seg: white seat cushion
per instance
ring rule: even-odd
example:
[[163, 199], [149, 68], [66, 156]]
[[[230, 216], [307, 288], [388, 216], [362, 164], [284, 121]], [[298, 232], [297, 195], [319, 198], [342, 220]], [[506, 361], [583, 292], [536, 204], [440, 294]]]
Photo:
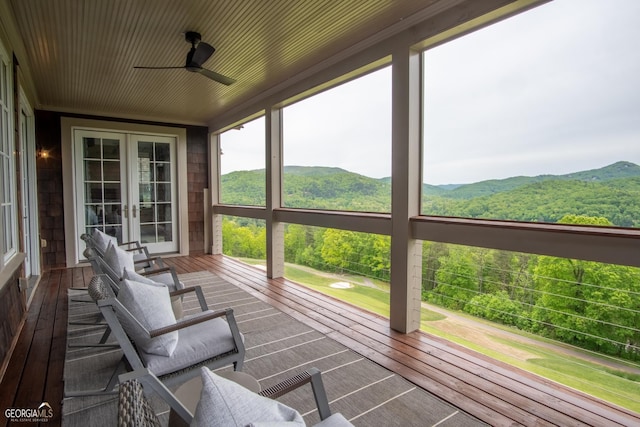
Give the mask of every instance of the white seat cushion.
[[202, 368], [201, 373], [203, 386], [200, 398], [191, 425], [196, 425], [200, 427], [213, 427], [246, 426], [252, 423], [259, 425], [305, 426], [305, 424], [301, 415], [295, 410], [277, 401], [259, 395], [238, 384], [217, 375], [207, 368]]
[[[157, 376], [159, 376], [189, 367], [195, 364], [212, 358], [218, 355], [226, 353], [235, 349], [235, 345], [231, 331], [227, 322], [221, 318], [216, 318], [178, 330], [179, 344], [171, 356], [167, 357], [141, 352], [140, 356], [149, 370]], [[212, 311], [205, 311], [195, 315], [185, 316], [184, 321]]]
[[175, 351], [179, 338], [178, 332], [167, 333], [154, 338], [149, 338], [148, 331], [175, 324], [176, 322], [170, 299], [168, 288], [164, 285], [142, 283], [123, 279], [117, 298], [126, 309], [137, 319], [139, 323], [131, 322], [123, 316], [118, 317], [128, 335], [142, 352], [153, 354], [165, 357], [171, 356]]

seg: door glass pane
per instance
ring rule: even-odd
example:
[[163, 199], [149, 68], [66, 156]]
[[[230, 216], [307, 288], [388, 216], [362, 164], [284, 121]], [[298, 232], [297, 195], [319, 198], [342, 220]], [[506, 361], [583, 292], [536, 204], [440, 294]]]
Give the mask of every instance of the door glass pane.
[[104, 200], [107, 202], [120, 202], [121, 198], [121, 192], [120, 183], [104, 183]]
[[153, 143], [151, 142], [139, 142], [138, 145], [138, 153], [139, 161], [141, 161], [145, 159], [149, 161], [153, 161]]
[[171, 204], [163, 203], [165, 204], [158, 204], [157, 209], [158, 217], [158, 221], [161, 222], [166, 222], [171, 221], [172, 216], [171, 213]]
[[85, 205], [85, 224], [88, 226], [93, 226], [102, 224], [101, 218], [102, 212], [100, 205]]
[[170, 164], [168, 163], [158, 163], [156, 166], [156, 177], [157, 181], [171, 181]]
[[172, 225], [171, 223], [167, 223], [165, 224], [159, 224], [158, 227], [158, 241], [160, 241], [167, 242], [172, 240]]
[[159, 202], [170, 202], [171, 200], [171, 185], [169, 184], [162, 183], [160, 184], [156, 184], [157, 191], [156, 192], [156, 201]]
[[101, 143], [100, 139], [96, 138], [91, 138], [85, 137], [84, 139], [83, 137], [84, 155], [85, 158], [100, 159], [101, 157]]
[[142, 141], [138, 143], [138, 170], [140, 215], [139, 213], [141, 240], [147, 243], [164, 242], [172, 242], [172, 225], [161, 223], [171, 220], [172, 187], [171, 182], [171, 147], [170, 143]]
[[116, 204], [106, 205], [105, 216], [105, 224], [113, 225], [122, 223], [121, 210], [120, 205]]
[[122, 242], [122, 196], [120, 170], [120, 140], [91, 137], [83, 137], [82, 143], [83, 151], [85, 204], [84, 208], [85, 230], [89, 233], [97, 228], [112, 236], [118, 237], [118, 242]]
[[155, 145], [155, 160], [158, 161], [170, 161], [170, 148], [169, 144], [165, 144], [157, 143]]
[[120, 181], [120, 161], [107, 161], [103, 163], [104, 173], [104, 181]]
[[90, 203], [103, 203], [102, 188], [102, 183], [88, 183], [84, 185], [86, 190], [85, 195], [85, 202]]
[[101, 163], [100, 161], [85, 161], [85, 179], [88, 181], [100, 181], [102, 176]]
[[120, 155], [119, 140], [103, 139], [103, 159], [120, 159]]
[[140, 228], [140, 239], [141, 243], [153, 243], [157, 242], [156, 235], [156, 226], [152, 224], [153, 225], [141, 225]]
[[142, 205], [142, 203], [146, 203], [154, 201], [154, 197], [151, 184], [145, 184], [141, 183], [140, 185], [139, 183], [139, 201]]
[[155, 218], [154, 205], [152, 204], [145, 204], [140, 206], [140, 222], [143, 223], [149, 223], [154, 222]]

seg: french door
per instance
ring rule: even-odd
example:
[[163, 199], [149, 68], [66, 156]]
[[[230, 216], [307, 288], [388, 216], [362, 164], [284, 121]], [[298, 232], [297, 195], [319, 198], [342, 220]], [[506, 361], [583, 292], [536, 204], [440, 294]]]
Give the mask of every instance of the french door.
[[[163, 136], [120, 133], [75, 129], [74, 136], [76, 167], [76, 206], [78, 222], [78, 236], [85, 232], [90, 233], [96, 228], [117, 238], [118, 242], [141, 241], [153, 253], [178, 252], [178, 220], [176, 178], [176, 138]], [[84, 248], [84, 244], [79, 241], [77, 248]]]

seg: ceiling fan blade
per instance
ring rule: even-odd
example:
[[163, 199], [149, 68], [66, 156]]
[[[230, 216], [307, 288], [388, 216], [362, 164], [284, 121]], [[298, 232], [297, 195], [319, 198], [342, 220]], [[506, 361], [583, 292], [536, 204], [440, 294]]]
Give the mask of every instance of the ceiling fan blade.
[[178, 66], [162, 67], [155, 67], [139, 66], [135, 66], [132, 68], [137, 69], [183, 69], [186, 67], [182, 66]]
[[236, 80], [207, 69], [201, 68], [197, 71], [201, 74], [210, 79], [223, 84], [226, 85], [230, 85], [236, 82]]
[[214, 47], [204, 42], [200, 42], [197, 46], [193, 55], [191, 59], [192, 63], [194, 63], [200, 66], [208, 60], [215, 51]]

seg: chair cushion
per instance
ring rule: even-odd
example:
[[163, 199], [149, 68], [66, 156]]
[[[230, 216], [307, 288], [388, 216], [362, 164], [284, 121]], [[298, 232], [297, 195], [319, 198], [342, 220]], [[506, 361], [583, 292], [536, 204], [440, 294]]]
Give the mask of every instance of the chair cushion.
[[241, 426], [247, 426], [254, 422], [259, 423], [283, 423], [288, 426], [305, 426], [301, 415], [293, 409], [277, 401], [259, 395], [238, 384], [217, 375], [207, 368], [202, 368], [201, 373], [203, 386], [200, 399], [195, 412], [191, 425], [214, 427]]
[[[123, 279], [126, 279], [141, 283], [149, 284], [158, 286], [159, 285], [166, 285], [166, 284], [159, 282], [148, 277], [144, 276], [129, 268], [125, 267], [123, 271]], [[168, 290], [171, 291], [171, 289]]]
[[354, 427], [347, 419], [345, 419], [343, 415], [339, 413], [336, 413], [317, 424], [315, 424], [315, 427]]
[[179, 335], [177, 331], [172, 332], [153, 338], [149, 337], [148, 331], [175, 324], [176, 320], [173, 312], [168, 289], [165, 285], [141, 283], [123, 279], [117, 298], [126, 309], [137, 319], [139, 323], [130, 321], [122, 316], [118, 316], [127, 334], [134, 342], [139, 349], [146, 353], [154, 354], [167, 357], [173, 354], [178, 343]]
[[168, 286], [170, 291], [174, 291], [179, 289], [183, 289], [185, 287], [183, 282], [178, 281], [177, 283], [175, 282], [172, 273], [163, 273], [159, 274], [155, 274], [148, 276], [157, 282]]
[[[167, 357], [141, 352], [140, 356], [149, 370], [157, 376], [161, 376], [178, 370], [187, 368], [196, 364], [229, 352], [235, 350], [235, 345], [231, 331], [227, 322], [221, 318], [216, 318], [178, 330], [179, 344], [171, 356]], [[192, 315], [185, 316], [183, 320], [190, 320], [211, 310]]]
[[[123, 275], [123, 279], [127, 279], [136, 282], [159, 286], [166, 285], [170, 293], [176, 290], [176, 285], [174, 284], [173, 277], [170, 273], [166, 273], [158, 275], [153, 275], [150, 277], [156, 278], [167, 275], [170, 277], [170, 284], [155, 281], [125, 267]], [[182, 297], [176, 296], [171, 298], [172, 307], [176, 320], [182, 319], [183, 317]], [[179, 287], [181, 285], [180, 290], [185, 286], [182, 282], [178, 282]]]
[[112, 243], [109, 243], [106, 252], [105, 250], [104, 260], [107, 265], [120, 277], [122, 277], [125, 267], [131, 271], [135, 270], [134, 262], [132, 254], [120, 248]]
[[126, 267], [123, 274], [123, 278], [143, 283], [154, 284], [162, 284], [167, 286], [170, 292], [172, 292], [178, 289], [183, 289], [185, 284], [179, 281], [176, 283], [174, 280], [173, 275], [169, 273], [152, 274], [148, 276], [144, 276]]
[[102, 253], [105, 253], [107, 249], [110, 242], [117, 246], [117, 239], [115, 236], [111, 236], [103, 232], [98, 229], [94, 229], [92, 235], [95, 244]]

